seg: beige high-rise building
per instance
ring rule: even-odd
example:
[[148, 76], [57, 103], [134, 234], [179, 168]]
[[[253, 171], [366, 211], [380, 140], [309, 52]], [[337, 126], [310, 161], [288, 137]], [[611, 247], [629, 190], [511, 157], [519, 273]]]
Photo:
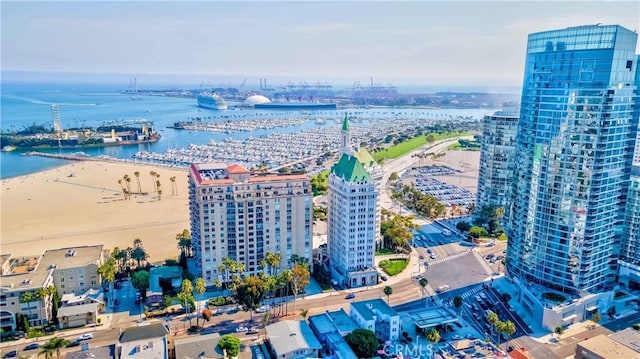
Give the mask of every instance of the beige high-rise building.
[[189, 171], [190, 210], [192, 242], [197, 271], [196, 275], [204, 278], [208, 286], [212, 286], [216, 279], [223, 283], [229, 280], [224, 271], [219, 269], [223, 264], [223, 258], [231, 258], [245, 265], [245, 274], [256, 274], [260, 269], [259, 264], [268, 252], [281, 254], [282, 261], [280, 265], [281, 269], [290, 267], [292, 254], [310, 260], [311, 254], [312, 209], [312, 194], [310, 182], [306, 175], [276, 175], [252, 173], [242, 166], [217, 163], [207, 164], [191, 164]]

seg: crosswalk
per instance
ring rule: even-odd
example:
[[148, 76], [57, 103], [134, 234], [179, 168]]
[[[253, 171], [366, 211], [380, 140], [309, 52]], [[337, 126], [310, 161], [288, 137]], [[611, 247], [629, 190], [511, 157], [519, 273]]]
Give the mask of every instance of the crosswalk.
[[437, 259], [432, 261], [429, 261], [429, 266], [433, 265], [447, 261], [462, 257], [463, 256], [469, 255], [473, 253], [469, 251], [465, 251], [454, 255], [442, 258]]
[[[463, 300], [475, 295], [480, 292], [482, 291], [482, 285], [478, 285], [466, 291], [459, 296], [461, 296]], [[451, 299], [443, 304], [444, 307], [449, 307], [453, 306], [453, 299]]]

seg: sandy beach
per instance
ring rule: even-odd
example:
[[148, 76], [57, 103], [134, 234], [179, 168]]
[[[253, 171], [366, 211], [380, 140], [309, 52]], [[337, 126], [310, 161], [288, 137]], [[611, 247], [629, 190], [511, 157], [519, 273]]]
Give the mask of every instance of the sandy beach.
[[[34, 174], [2, 180], [0, 196], [1, 219], [0, 254], [12, 253], [17, 256], [38, 255], [47, 249], [89, 244], [102, 244], [109, 249], [116, 247], [127, 248], [137, 238], [141, 239], [153, 262], [176, 257], [179, 253], [174, 235], [189, 227], [188, 184], [187, 170], [142, 164], [118, 162], [78, 161], [59, 167]], [[461, 151], [447, 151], [446, 155], [435, 161], [427, 158], [422, 165], [431, 164], [447, 165], [465, 171], [459, 175], [438, 177], [443, 181], [476, 192], [479, 152]], [[130, 199], [125, 201], [119, 180], [127, 173], [131, 178], [130, 187], [132, 192], [138, 192], [135, 171], [139, 171], [141, 188], [147, 195], [133, 194]], [[155, 191], [150, 171], [159, 172], [162, 192], [160, 201]], [[176, 176], [177, 194], [173, 193], [169, 177]]]
[[[2, 180], [0, 196], [1, 219], [0, 242], [0, 254], [12, 253], [17, 256], [41, 254], [43, 250], [77, 245], [102, 244], [109, 249], [117, 246], [123, 248], [130, 246], [135, 238], [141, 239], [153, 262], [176, 257], [179, 252], [174, 235], [189, 227], [188, 192], [187, 171], [178, 169], [142, 164], [119, 162], [78, 161], [57, 168], [29, 175]], [[129, 184], [132, 192], [138, 192], [138, 186], [134, 171], [139, 171], [141, 188], [147, 195], [132, 195], [130, 200], [124, 200], [123, 191], [118, 181], [126, 174], [132, 179]], [[160, 175], [162, 194], [160, 201], [154, 190], [154, 181], [150, 175], [151, 170]], [[176, 177], [177, 194], [172, 193], [171, 176]]]

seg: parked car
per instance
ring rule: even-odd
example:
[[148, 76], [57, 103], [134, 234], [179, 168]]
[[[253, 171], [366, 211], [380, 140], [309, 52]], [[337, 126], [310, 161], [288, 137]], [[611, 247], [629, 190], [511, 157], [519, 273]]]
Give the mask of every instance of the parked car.
[[431, 254], [430, 256], [431, 257], [429, 258], [433, 260], [437, 258], [436, 257], [434, 254]]
[[248, 335], [252, 334], [256, 334], [258, 333], [258, 329], [253, 328], [249, 328], [246, 333]]
[[269, 305], [263, 305], [255, 310], [256, 313], [263, 313], [269, 311], [271, 309]]
[[66, 346], [67, 348], [79, 346], [81, 342], [80, 340], [76, 340], [71, 342]]
[[425, 258], [423, 257], [425, 256], [421, 255], [420, 254], [419, 259], [423, 260]]
[[380, 279], [383, 281], [387, 281], [389, 279], [384, 275], [380, 275]]
[[248, 331], [248, 328], [243, 326], [240, 326], [236, 328], [235, 331], [238, 332], [244, 332]]
[[430, 249], [427, 249], [427, 253], [432, 254], [432, 252], [433, 254], [432, 249], [428, 248]]
[[28, 345], [24, 348], [25, 351], [29, 350], [38, 349], [40, 347], [39, 344], [35, 343], [32, 343]]
[[77, 339], [80, 340], [80, 341], [93, 339], [93, 334], [91, 333], [86, 333], [84, 334], [83, 334]]
[[17, 357], [18, 353], [16, 350], [14, 350], [6, 353], [3, 357], [4, 358], [13, 358]]
[[354, 293], [350, 293], [346, 295], [345, 298], [346, 299], [353, 299], [355, 298], [355, 294]]

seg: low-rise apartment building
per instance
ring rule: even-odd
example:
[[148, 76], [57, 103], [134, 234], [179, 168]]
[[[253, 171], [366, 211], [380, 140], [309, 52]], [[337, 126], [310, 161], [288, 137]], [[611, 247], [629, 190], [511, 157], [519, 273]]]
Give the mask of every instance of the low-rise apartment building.
[[401, 331], [400, 320], [400, 316], [385, 302], [381, 299], [374, 299], [350, 303], [350, 316], [359, 327], [364, 329], [368, 329], [374, 332], [377, 338], [385, 341], [389, 340], [394, 341], [398, 340], [399, 335]]
[[92, 246], [83, 246], [64, 248], [45, 251], [39, 261], [38, 270], [53, 270], [53, 283], [57, 290], [60, 296], [69, 293], [73, 293], [77, 295], [83, 294], [90, 289], [101, 289], [101, 279], [97, 272], [99, 266], [104, 263], [103, 245], [94, 245]]

